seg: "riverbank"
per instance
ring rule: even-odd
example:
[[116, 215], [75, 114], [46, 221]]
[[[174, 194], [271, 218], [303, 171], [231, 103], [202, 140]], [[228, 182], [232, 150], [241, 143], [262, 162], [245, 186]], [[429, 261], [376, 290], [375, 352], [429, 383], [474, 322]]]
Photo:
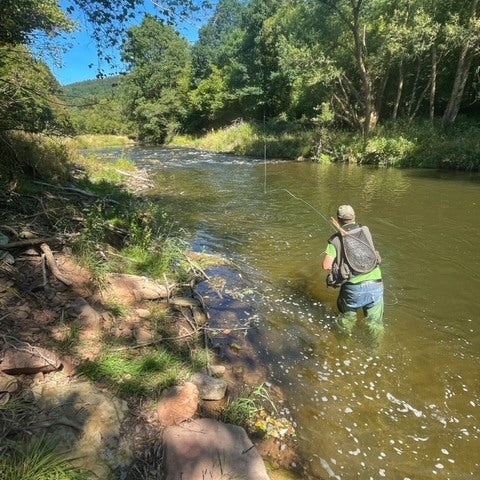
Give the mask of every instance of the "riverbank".
[[[80, 161], [73, 159], [70, 183], [22, 180], [4, 189], [3, 256], [1, 267], [3, 317], [1, 326], [2, 380], [1, 435], [5, 440], [5, 460], [0, 466], [13, 479], [16, 466], [14, 451], [48, 456], [58, 463], [50, 442], [31, 445], [20, 432], [35, 428], [49, 439], [61, 427], [65, 445], [73, 448], [73, 456], [83, 456], [85, 461], [77, 462], [75, 472], [64, 462], [65, 478], [83, 478], [85, 467], [95, 472], [98, 478], [111, 478], [115, 471], [128, 472], [129, 478], [148, 478], [135, 473], [143, 468], [162, 469], [164, 464], [158, 453], [165, 416], [178, 422], [184, 419], [174, 404], [175, 414], [166, 413], [161, 400], [174, 394], [180, 395], [177, 405], [183, 402], [184, 390], [169, 390], [173, 385], [190, 385], [194, 374], [205, 374], [228, 387], [230, 399], [199, 399], [198, 406], [190, 406], [190, 416], [199, 410], [200, 416], [237, 422], [258, 436], [262, 428], [270, 438], [263, 447], [256, 441], [257, 447], [273, 458], [277, 466], [294, 460], [293, 450], [284, 449], [293, 431], [288, 421], [270, 411], [274, 394], [259, 383], [241, 385], [238, 368], [218, 364], [219, 357], [208, 348], [208, 311], [194, 286], [208, 277], [204, 270], [221, 260], [188, 252], [180, 237], [174, 236], [173, 220], [167, 219], [155, 209], [155, 199], [147, 199], [140, 194], [149, 187], [150, 179], [127, 162], [99, 163], [91, 158]], [[93, 434], [110, 440], [107, 445], [85, 435], [95, 423]], [[30, 351], [29, 365], [20, 365], [19, 352]], [[66, 398], [75, 397], [76, 413], [68, 410]], [[271, 478], [287, 478], [284, 473], [272, 471]], [[234, 337], [234, 325], [224, 335]], [[87, 405], [101, 404], [103, 412]]]
[[208, 151], [251, 156], [263, 158], [265, 153], [267, 158], [306, 159], [322, 163], [348, 163], [405, 168], [435, 168], [474, 171], [480, 170], [480, 127], [476, 121], [460, 120], [447, 133], [438, 125], [419, 121], [409, 124], [396, 123], [377, 127], [366, 140], [358, 134], [329, 127], [306, 128], [286, 123], [271, 123], [266, 125], [242, 122], [198, 136], [178, 135], [171, 140], [170, 145], [174, 146], [195, 148]]

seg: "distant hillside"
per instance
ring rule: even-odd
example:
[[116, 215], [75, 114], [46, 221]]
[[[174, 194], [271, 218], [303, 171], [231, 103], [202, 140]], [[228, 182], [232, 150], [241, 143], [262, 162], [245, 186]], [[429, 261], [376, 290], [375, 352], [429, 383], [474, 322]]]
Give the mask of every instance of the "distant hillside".
[[115, 94], [123, 78], [122, 76], [119, 75], [102, 79], [87, 80], [80, 82], [76, 82], [62, 87], [66, 98], [70, 103], [75, 103], [79, 100], [92, 99], [98, 100], [112, 98]]

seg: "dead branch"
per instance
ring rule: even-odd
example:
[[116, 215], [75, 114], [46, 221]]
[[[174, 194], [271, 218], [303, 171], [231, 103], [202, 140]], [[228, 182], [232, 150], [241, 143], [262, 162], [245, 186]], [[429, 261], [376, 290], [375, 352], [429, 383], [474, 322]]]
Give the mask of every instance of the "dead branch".
[[115, 171], [125, 176], [133, 178], [144, 182], [149, 184], [153, 184], [153, 182], [151, 179], [137, 175], [131, 174], [124, 171], [123, 170], [115, 169]]
[[0, 247], [5, 250], [9, 250], [19, 248], [29, 247], [43, 244], [44, 243], [59, 243], [62, 241], [58, 238], [52, 237], [46, 238], [34, 238], [22, 240], [11, 242]]
[[40, 244], [40, 248], [45, 255], [46, 260], [49, 267], [52, 273], [57, 279], [63, 283], [68, 286], [72, 286], [72, 281], [61, 273], [57, 266], [52, 252], [49, 246], [46, 243]]

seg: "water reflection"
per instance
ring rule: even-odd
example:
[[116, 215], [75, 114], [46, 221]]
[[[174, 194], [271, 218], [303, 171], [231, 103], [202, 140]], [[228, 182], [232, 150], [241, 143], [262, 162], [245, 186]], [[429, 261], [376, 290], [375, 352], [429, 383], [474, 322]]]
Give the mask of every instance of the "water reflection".
[[[480, 251], [477, 234], [480, 229], [478, 176], [401, 170], [378, 170], [348, 166], [321, 166], [305, 163], [274, 162], [267, 165], [266, 194], [264, 190], [265, 172], [263, 161], [179, 150], [134, 150], [124, 152], [155, 173], [164, 208], [174, 214], [191, 233], [193, 245], [227, 256], [237, 265], [253, 291], [246, 300], [259, 311], [255, 339], [259, 351], [272, 370], [273, 380], [284, 388], [291, 403], [302, 450], [319, 476], [341, 479], [479, 479], [480, 438], [480, 322], [476, 300], [480, 286]], [[376, 349], [369, 343], [365, 328], [361, 326], [349, 343], [339, 341], [331, 329], [336, 293], [326, 288], [320, 267], [321, 255], [332, 229], [322, 216], [329, 217], [340, 203], [354, 204], [360, 221], [370, 227], [383, 258], [382, 268], [386, 287], [386, 333], [383, 343]], [[293, 198], [285, 189], [303, 200]]]

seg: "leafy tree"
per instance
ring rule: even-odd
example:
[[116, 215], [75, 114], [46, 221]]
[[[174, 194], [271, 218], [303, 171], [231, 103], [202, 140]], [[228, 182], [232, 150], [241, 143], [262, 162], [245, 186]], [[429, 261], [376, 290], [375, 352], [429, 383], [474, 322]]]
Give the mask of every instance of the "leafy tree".
[[130, 29], [125, 43], [123, 47], [123, 58], [130, 65], [131, 69], [126, 81], [126, 111], [130, 119], [137, 125], [140, 138], [148, 141], [161, 143], [171, 133], [178, 129], [188, 113], [188, 93], [191, 76], [191, 60], [190, 47], [187, 41], [183, 38], [170, 26], [151, 16], [146, 16], [141, 25]]
[[36, 31], [40, 31], [50, 36], [55, 35], [61, 32], [71, 32], [74, 26], [73, 22], [68, 18], [67, 14], [60, 6], [57, 0], [1, 0], [0, 5], [0, 45], [13, 45], [29, 43], [32, 34]]
[[46, 130], [53, 131], [72, 132], [68, 111], [62, 97], [62, 90], [56, 79], [45, 64], [35, 59], [26, 47], [20, 46], [1, 46], [0, 51], [0, 103], [2, 110], [2, 114], [0, 118], [0, 132], [12, 129], [19, 129], [31, 132], [40, 132]]
[[239, 25], [245, 10], [245, 2], [242, 0], [220, 0], [214, 13], [206, 25], [201, 28], [199, 32], [199, 38], [193, 47], [192, 52], [192, 56], [194, 76], [196, 80], [204, 79], [208, 77], [212, 71], [212, 65], [220, 68], [229, 62], [225, 56], [225, 46], [228, 42], [228, 38]]

